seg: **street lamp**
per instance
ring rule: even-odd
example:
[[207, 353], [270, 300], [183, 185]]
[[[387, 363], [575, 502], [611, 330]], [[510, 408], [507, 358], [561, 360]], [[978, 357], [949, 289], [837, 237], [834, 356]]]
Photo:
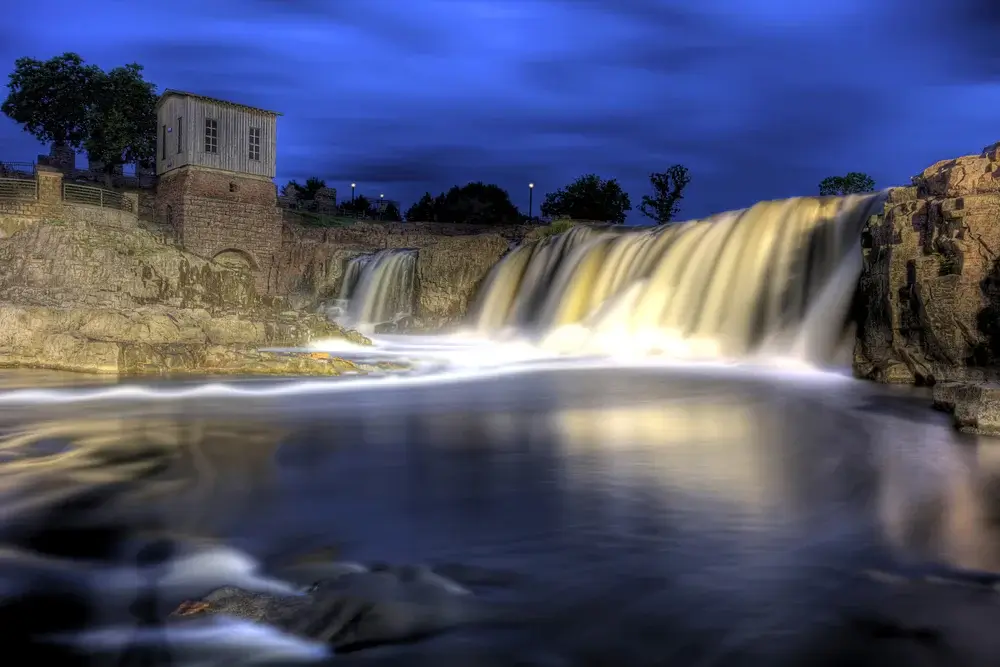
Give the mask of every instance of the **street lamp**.
[[380, 196], [379, 213], [379, 218], [380, 222], [383, 218], [384, 208], [384, 194], [380, 193], [379, 198]]
[[354, 203], [355, 199], [355, 193], [356, 183], [351, 182], [352, 200], [352, 204]]
[[534, 183], [528, 183], [529, 191], [529, 222], [531, 222], [533, 218], [533, 195]]

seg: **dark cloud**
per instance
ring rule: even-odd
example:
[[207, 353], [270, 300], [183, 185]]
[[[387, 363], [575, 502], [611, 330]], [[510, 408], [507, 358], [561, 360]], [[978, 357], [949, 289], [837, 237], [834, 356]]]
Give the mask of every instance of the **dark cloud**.
[[[587, 171], [618, 178], [638, 202], [649, 172], [679, 161], [691, 167], [693, 178], [684, 211], [692, 216], [747, 205], [756, 200], [814, 192], [822, 177], [851, 170], [869, 171], [881, 185], [901, 183], [935, 159], [975, 151], [1000, 137], [989, 110], [1000, 108], [1000, 2], [983, 0], [822, 0], [720, 0], [712, 3], [683, 0], [391, 0], [176, 0], [170, 13], [127, 2], [100, 2], [60, 24], [23, 11], [16, 33], [0, 40], [0, 57], [9, 62], [25, 53], [42, 58], [66, 50], [100, 54], [100, 63], [142, 62], [155, 83], [283, 111], [279, 127], [279, 180], [320, 176], [342, 191], [352, 182], [407, 203], [426, 190], [437, 192], [471, 180], [490, 180], [510, 189], [517, 203], [527, 206], [525, 183], [535, 181], [544, 193]], [[0, 144], [20, 153], [6, 159], [30, 159], [35, 148], [9, 124], [0, 124]], [[54, 0], [51, 16], [68, 16], [69, 0]], [[136, 29], [114, 27], [125, 6]]]

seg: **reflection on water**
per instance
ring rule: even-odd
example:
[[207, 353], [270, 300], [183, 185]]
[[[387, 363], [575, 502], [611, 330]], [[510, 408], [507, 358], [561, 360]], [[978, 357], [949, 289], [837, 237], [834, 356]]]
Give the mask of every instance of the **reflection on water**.
[[[953, 434], [941, 417], [914, 400], [865, 384], [700, 372], [633, 369], [610, 372], [565, 370], [416, 386], [387, 383], [381, 390], [260, 397], [0, 406], [2, 489], [45, 495], [57, 484], [90, 484], [138, 475], [146, 464], [131, 460], [137, 452], [157, 452], [166, 464], [127, 501], [155, 509], [173, 529], [192, 536], [225, 540], [264, 560], [334, 547], [342, 557], [364, 561], [461, 563], [517, 571], [534, 577], [531, 599], [589, 604], [634, 584], [649, 605], [668, 615], [704, 595], [736, 600], [716, 623], [739, 623], [768, 605], [787, 614], [787, 600], [806, 593], [767, 574], [831, 561], [850, 569], [852, 554], [887, 541], [901, 551], [972, 567], [1000, 569], [999, 454]], [[612, 629], [617, 607], [605, 607], [599, 616]], [[822, 615], [824, 605], [814, 601], [800, 616]]]

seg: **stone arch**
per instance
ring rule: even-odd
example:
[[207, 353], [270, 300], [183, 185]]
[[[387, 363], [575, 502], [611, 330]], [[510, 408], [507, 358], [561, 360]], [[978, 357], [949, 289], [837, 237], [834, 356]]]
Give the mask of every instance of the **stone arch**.
[[236, 248], [228, 248], [216, 253], [213, 257], [213, 261], [226, 265], [244, 267], [254, 272], [259, 271], [259, 264], [249, 252]]

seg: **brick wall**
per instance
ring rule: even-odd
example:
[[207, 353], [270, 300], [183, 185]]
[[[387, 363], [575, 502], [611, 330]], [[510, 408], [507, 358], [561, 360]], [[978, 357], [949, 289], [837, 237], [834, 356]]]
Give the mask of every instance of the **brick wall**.
[[[46, 220], [82, 221], [102, 225], [118, 227], [137, 227], [137, 215], [118, 209], [64, 202], [62, 198], [62, 173], [52, 168], [40, 165], [37, 170], [37, 199], [29, 201], [0, 199], [0, 237], [8, 235], [33, 224]], [[133, 201], [133, 210], [138, 206], [137, 197], [133, 194], [124, 194]]]
[[163, 223], [170, 223], [185, 250], [211, 259], [220, 253], [234, 250], [246, 255], [255, 271], [258, 289], [272, 293], [276, 287], [269, 279], [281, 245], [281, 216], [276, 204], [276, 190], [272, 181], [223, 171], [192, 167], [185, 167], [162, 175], [158, 184], [155, 204], [157, 220]]

